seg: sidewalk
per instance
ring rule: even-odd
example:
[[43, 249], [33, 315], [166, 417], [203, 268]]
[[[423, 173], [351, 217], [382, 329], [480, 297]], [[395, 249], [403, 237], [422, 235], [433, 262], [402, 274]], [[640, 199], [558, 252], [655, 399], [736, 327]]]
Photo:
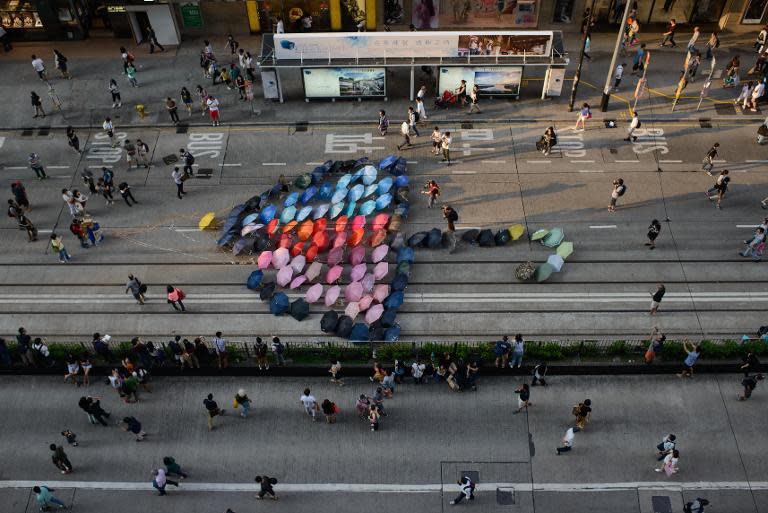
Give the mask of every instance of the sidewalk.
[[[130, 87], [123, 74], [118, 48], [131, 42], [111, 39], [56, 43], [49, 45], [18, 43], [6, 57], [5, 73], [0, 78], [0, 92], [6, 104], [18, 106], [5, 114], [0, 127], [9, 130], [64, 127], [99, 128], [106, 116], [111, 116], [117, 127], [140, 126], [172, 126], [163, 106], [167, 95], [178, 99], [181, 87], [186, 86], [193, 93], [199, 83], [220, 99], [222, 120], [225, 125], [248, 125], [291, 126], [299, 123], [313, 125], [375, 125], [379, 109], [386, 109], [393, 125], [404, 118], [408, 105], [409, 74], [407, 69], [390, 69], [387, 76], [389, 101], [304, 101], [299, 70], [281, 71], [285, 104], [263, 100], [260, 85], [256, 83], [254, 103], [239, 102], [235, 91], [228, 91], [224, 85], [211, 86], [211, 81], [203, 78], [198, 59], [201, 41], [185, 41], [182, 46], [150, 56], [147, 47], [127, 46], [137, 56], [139, 88]], [[680, 32], [678, 48], [658, 48], [658, 34], [642, 34], [652, 53], [648, 74], [650, 92], [637, 103], [641, 119], [654, 121], [739, 120], [743, 118], [755, 125], [764, 118], [762, 113], [743, 113], [733, 107], [732, 100], [739, 91], [722, 88], [720, 80], [714, 80], [709, 96], [696, 111], [700, 91], [709, 67], [708, 61], [701, 62], [699, 79], [689, 85], [673, 113], [671, 105], [677, 80], [685, 55], [683, 48], [690, 34]], [[425, 103], [430, 123], [462, 122], [487, 123], [525, 122], [530, 120], [575, 121], [575, 112], [569, 112], [570, 81], [576, 68], [581, 41], [579, 34], [566, 34], [566, 45], [571, 59], [561, 97], [540, 100], [544, 69], [525, 71], [520, 100], [481, 99], [482, 114], [469, 115], [455, 107], [436, 113], [431, 100]], [[611, 33], [596, 33], [592, 42], [592, 61], [585, 60], [576, 105], [587, 102], [593, 106], [594, 122], [611, 119], [626, 120], [637, 78], [630, 75], [632, 54], [618, 60], [627, 64], [621, 91], [613, 95], [608, 113], [601, 113], [598, 108], [615, 38]], [[47, 113], [53, 109], [46, 84], [39, 82], [28, 60], [33, 52], [44, 58], [50, 80], [63, 104], [63, 112], [33, 120], [29, 92], [35, 90], [42, 98]], [[740, 55], [743, 73], [752, 66], [755, 58], [750, 45], [751, 35], [725, 35], [717, 56], [716, 71], [722, 70], [733, 55]], [[61, 79], [54, 68], [52, 50], [54, 46], [68, 57], [72, 80]], [[115, 78], [121, 86], [123, 109], [110, 109], [109, 78]], [[207, 126], [207, 117], [201, 115], [196, 101], [196, 113], [188, 121], [182, 105], [179, 110], [183, 122], [189, 126]], [[260, 38], [256, 37], [241, 44], [256, 57], [260, 50]], [[213, 41], [219, 60], [226, 62], [229, 56], [224, 53], [223, 41]], [[415, 83], [417, 88], [429, 78], [417, 69]], [[138, 103], [146, 106], [147, 116], [142, 120], [134, 108]], [[428, 83], [429, 97], [437, 92]]]

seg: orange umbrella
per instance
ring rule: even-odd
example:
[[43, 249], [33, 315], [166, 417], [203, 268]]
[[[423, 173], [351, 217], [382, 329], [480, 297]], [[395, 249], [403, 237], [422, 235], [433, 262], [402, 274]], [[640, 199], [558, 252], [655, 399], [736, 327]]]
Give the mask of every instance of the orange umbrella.
[[330, 239], [329, 235], [325, 232], [317, 232], [312, 238], [313, 244], [318, 247], [318, 251], [325, 251], [329, 245]]
[[354, 247], [358, 245], [362, 242], [365, 232], [364, 228], [360, 228], [353, 230], [347, 241], [347, 245], [350, 247]]
[[298, 230], [298, 236], [299, 240], [304, 241], [308, 240], [311, 236], [313, 231], [313, 223], [311, 220], [307, 220], [302, 222]]
[[373, 232], [369, 239], [369, 244], [372, 248], [378, 246], [383, 243], [387, 236], [386, 230], [382, 229], [378, 229]]
[[304, 242], [299, 242], [295, 244], [294, 244], [290, 252], [291, 256], [294, 257], [302, 253], [304, 248], [305, 244]]
[[319, 249], [317, 245], [313, 244], [312, 244], [307, 251], [305, 257], [306, 255], [306, 260], [309, 264], [309, 262], [313, 262], [317, 256]]
[[335, 227], [335, 231], [338, 233], [345, 231], [348, 221], [348, 217], [344, 215], [341, 215], [336, 221]]
[[279, 220], [276, 218], [271, 220], [268, 224], [266, 228], [267, 233], [271, 236], [275, 234], [277, 230], [279, 224]]
[[313, 234], [316, 233], [327, 230], [327, 219], [325, 218], [321, 218], [314, 222], [313, 233]]
[[283, 234], [287, 233], [291, 231], [296, 227], [298, 223], [295, 221], [290, 221], [290, 222], [282, 227], [282, 232]]

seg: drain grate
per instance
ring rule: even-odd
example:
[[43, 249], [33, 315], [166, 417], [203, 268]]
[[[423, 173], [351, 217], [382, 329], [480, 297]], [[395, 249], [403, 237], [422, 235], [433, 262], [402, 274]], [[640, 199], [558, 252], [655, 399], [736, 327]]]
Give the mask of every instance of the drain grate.
[[616, 148], [609, 148], [609, 153], [612, 154], [618, 154], [618, 149]]
[[40, 127], [38, 130], [38, 136], [45, 136], [49, 135], [50, 131], [50, 127]]
[[461, 124], [461, 128], [464, 129], [473, 129], [473, 123], [469, 122], [464, 122], [462, 123]]
[[701, 128], [711, 128], [713, 127], [710, 118], [701, 118], [700, 117], [699, 122]]
[[176, 163], [179, 162], [179, 157], [175, 154], [171, 154], [166, 156], [162, 157], [162, 159], [165, 165], [171, 165]]
[[306, 121], [300, 121], [302, 122], [297, 122], [295, 125], [295, 132], [307, 132], [308, 130], [308, 122]]
[[718, 115], [732, 115], [736, 114], [735, 106], [731, 103], [714, 103], [715, 110]]
[[213, 169], [211, 168], [199, 168], [196, 174], [196, 178], [205, 179], [210, 179], [213, 173]]
[[185, 134], [188, 132], [189, 126], [187, 125], [177, 125], [176, 128], [176, 133], [179, 134]]
[[673, 513], [670, 496], [652, 496], [651, 499], [653, 509], [653, 513]]
[[497, 504], [502, 505], [515, 505], [515, 492], [514, 488], [508, 487], [498, 487], [496, 490], [496, 498]]
[[34, 129], [30, 128], [24, 128], [26, 129], [22, 129], [21, 136], [28, 137], [28, 136], [32, 136], [34, 133]]

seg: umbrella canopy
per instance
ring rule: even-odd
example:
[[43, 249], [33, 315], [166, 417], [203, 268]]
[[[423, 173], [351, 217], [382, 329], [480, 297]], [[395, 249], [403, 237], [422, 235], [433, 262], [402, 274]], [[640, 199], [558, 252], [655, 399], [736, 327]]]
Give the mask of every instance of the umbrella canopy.
[[302, 275], [296, 277], [290, 282], [289, 289], [295, 289], [299, 287], [306, 282], [306, 276]]
[[243, 218], [241, 225], [244, 226], [255, 223], [255, 222], [259, 217], [259, 213], [252, 213]]
[[344, 338], [348, 338], [351, 334], [352, 330], [354, 326], [354, 321], [347, 316], [343, 315], [339, 317], [335, 331], [335, 334], [339, 337]]
[[337, 313], [333, 310], [329, 310], [324, 313], [321, 322], [321, 331], [325, 333], [333, 333], [336, 331], [336, 327], [339, 321], [339, 317]]
[[357, 246], [350, 251], [349, 258], [349, 263], [354, 266], [359, 264], [363, 262], [365, 257], [365, 248], [362, 246]]
[[268, 223], [275, 217], [276, 211], [276, 206], [271, 204], [266, 204], [262, 209], [259, 215], [259, 219], [260, 219], [262, 223]]
[[257, 265], [259, 269], [263, 270], [268, 268], [271, 263], [273, 255], [272, 251], [263, 251], [259, 256], [257, 260]]
[[331, 267], [326, 274], [326, 283], [332, 284], [339, 280], [341, 276], [343, 271], [343, 267], [338, 265], [334, 265], [336, 266]]
[[549, 230], [545, 229], [540, 229], [536, 231], [531, 235], [531, 240], [533, 241], [542, 239], [548, 235], [549, 234]]
[[215, 219], [215, 212], [208, 212], [199, 220], [198, 227], [200, 230], [204, 230], [210, 227], [214, 223]]
[[353, 216], [355, 212], [357, 207], [357, 203], [355, 202], [349, 202], [344, 212], [344, 213], [347, 217], [351, 217]]
[[314, 221], [313, 234], [316, 233], [327, 230], [327, 223], [328, 223], [327, 219], [323, 218], [318, 220], [315, 223]]
[[378, 192], [378, 185], [374, 183], [365, 187], [365, 192], [364, 190], [363, 198], [366, 198]]
[[359, 323], [355, 323], [349, 335], [349, 341], [353, 342], [368, 342], [369, 339], [368, 326], [361, 322], [357, 322]]
[[360, 311], [359, 303], [355, 301], [351, 301], [353, 302], [349, 302], [345, 310], [345, 314], [349, 317], [354, 320], [357, 316]]
[[306, 264], [306, 259], [304, 255], [299, 254], [292, 259], [290, 265], [293, 269], [296, 274], [300, 273], [304, 268]]
[[356, 215], [358, 216], [353, 217], [350, 224], [351, 224], [351, 229], [354, 230], [360, 228], [364, 228], [366, 223], [366, 219], [364, 215]]
[[312, 243], [306, 253], [306, 256], [307, 262], [314, 262], [314, 261], [317, 256], [319, 249], [317, 245], [313, 244]]
[[287, 264], [286, 266], [281, 268], [278, 272], [276, 277], [276, 281], [278, 285], [284, 287], [289, 284], [293, 276], [293, 268]]
[[291, 235], [286, 233], [280, 236], [279, 243], [279, 248], [290, 248], [293, 244], [293, 239]]
[[298, 239], [301, 241], [306, 241], [312, 236], [314, 225], [312, 221], [306, 220], [300, 224], [297, 233]]
[[356, 202], [358, 200], [362, 197], [365, 191], [365, 187], [361, 184], [357, 184], [349, 190], [347, 197], [347, 201], [350, 203]]
[[310, 283], [315, 280], [320, 274], [322, 269], [322, 263], [318, 262], [312, 262], [307, 269], [305, 275]]
[[345, 299], [348, 301], [358, 301], [362, 298], [363, 292], [363, 288], [361, 283], [354, 281], [345, 287]]
[[377, 191], [378, 195], [382, 195], [388, 193], [392, 187], [394, 182], [393, 178], [388, 176], [384, 178], [378, 183], [378, 187]]
[[392, 196], [389, 192], [380, 196], [376, 200], [376, 210], [382, 210], [387, 207], [388, 207], [392, 200]]
[[396, 262], [398, 264], [404, 261], [410, 262], [414, 262], [414, 250], [409, 247], [404, 247], [399, 249], [397, 253]]
[[305, 246], [305, 242], [298, 242], [290, 249], [290, 253], [291, 257], [295, 257], [303, 252]]
[[411, 247], [415, 247], [422, 246], [424, 241], [427, 240], [428, 232], [417, 232], [411, 236], [408, 240], [407, 244]]
[[573, 250], [573, 242], [565, 241], [560, 244], [557, 249], [556, 252], [559, 256], [565, 260], [572, 254]]
[[293, 220], [295, 221], [291, 221], [283, 226], [281, 230], [284, 234], [289, 232], [296, 228], [297, 224], [298, 225], [297, 221]]
[[385, 229], [380, 229], [374, 231], [369, 238], [368, 243], [371, 247], [375, 247], [381, 245], [387, 237], [387, 233]]
[[324, 203], [314, 207], [312, 214], [312, 219], [317, 220], [324, 217], [329, 210], [331, 206], [329, 203]]
[[344, 210], [345, 204], [344, 202], [339, 202], [341, 203], [336, 203], [331, 207], [329, 216], [331, 220], [332, 219], [336, 218]]
[[372, 272], [367, 272], [362, 279], [361, 283], [363, 286], [364, 292], [369, 293], [373, 290], [375, 283], [375, 277]]
[[336, 248], [343, 247], [346, 243], [348, 236], [347, 232], [341, 232], [336, 235], [336, 236], [333, 243], [333, 247]]
[[319, 232], [315, 233], [312, 237], [312, 242], [317, 246], [319, 251], [325, 251], [327, 248], [330, 241], [330, 237], [327, 233], [323, 231], [324, 232]]
[[342, 216], [337, 219], [334, 228], [335, 233], [340, 233], [346, 231], [346, 229], [348, 222], [348, 217], [346, 216]]
[[348, 192], [348, 190], [344, 187], [343, 187], [339, 189], [337, 188], [333, 195], [331, 199], [331, 201], [335, 206], [335, 204], [342, 203], [347, 196]]
[[309, 305], [304, 299], [300, 298], [294, 301], [290, 306], [290, 315], [298, 321], [304, 320], [309, 314]]
[[365, 315], [365, 323], [371, 324], [376, 321], [380, 318], [384, 311], [384, 307], [380, 304], [377, 304], [370, 307], [367, 311]]
[[388, 262], [378, 262], [374, 268], [373, 273], [376, 280], [380, 280], [384, 278], [388, 273]]
[[378, 263], [382, 261], [387, 255], [389, 251], [389, 247], [385, 243], [374, 248], [371, 257], [372, 263]]
[[282, 292], [278, 292], [273, 295], [270, 304], [270, 312], [275, 315], [283, 315], [289, 310], [290, 306], [290, 302], [286, 294]]
[[373, 292], [373, 296], [375, 300], [381, 303], [386, 299], [390, 292], [390, 287], [386, 284], [379, 284], [374, 286]]
[[401, 291], [394, 291], [384, 300], [383, 305], [388, 309], [396, 309], [401, 307], [404, 301], [404, 293]]
[[321, 185], [317, 195], [317, 199], [325, 201], [330, 200], [334, 192], [334, 188], [332, 184], [327, 182]]
[[397, 310], [395, 309], [385, 309], [385, 310], [379, 321], [384, 328], [388, 328], [394, 325], [396, 320]]
[[343, 246], [338, 246], [340, 247], [335, 247], [329, 251], [327, 258], [327, 262], [329, 266], [334, 266], [338, 264], [342, 261], [343, 257], [344, 250]]
[[246, 284], [247, 288], [251, 290], [255, 290], [259, 288], [263, 279], [264, 273], [260, 270], [256, 270], [251, 273], [248, 278]]
[[299, 196], [298, 192], [290, 192], [292, 193], [288, 194], [284, 201], [284, 207], [287, 207], [292, 206], [296, 204], [299, 198]]
[[338, 285], [334, 285], [327, 290], [325, 297], [324, 304], [329, 307], [334, 304], [335, 304], [340, 295], [341, 290]]
[[263, 284], [259, 292], [259, 296], [262, 301], [266, 301], [271, 299], [273, 297], [276, 286], [275, 282], [268, 282]]
[[295, 219], [300, 222], [303, 221], [309, 217], [312, 212], [313, 208], [313, 207], [308, 205], [303, 207], [298, 211], [298, 212]]
[[559, 245], [563, 241], [564, 235], [563, 229], [555, 226], [546, 237], [542, 239], [542, 244], [548, 247], [555, 247]]
[[377, 175], [377, 171], [375, 167], [371, 165], [367, 165], [362, 168], [362, 181], [364, 185], [371, 185], [376, 179]]
[[381, 213], [375, 216], [372, 222], [372, 229], [375, 230], [385, 229], [389, 221], [389, 214]]
[[248, 234], [258, 230], [264, 227], [264, 225], [262, 224], [257, 224], [253, 223], [255, 224], [249, 224], [243, 227], [241, 231], [241, 236], [244, 236]]
[[266, 231], [270, 236], [276, 234], [279, 226], [279, 221], [276, 217], [270, 221], [269, 222], [266, 227]]
[[363, 277], [367, 271], [367, 267], [365, 263], [361, 263], [356, 265], [352, 268], [350, 276], [352, 281], [360, 281]]
[[272, 266], [276, 269], [280, 270], [287, 265], [290, 259], [290, 255], [289, 251], [285, 248], [279, 248], [274, 251], [272, 258]]
[[520, 224], [512, 224], [508, 229], [510, 236], [512, 240], [517, 240], [525, 233], [525, 229], [524, 225]]
[[515, 271], [515, 275], [518, 280], [525, 281], [530, 280], [534, 276], [535, 270], [535, 265], [531, 262], [524, 262], [518, 266]]
[[548, 263], [544, 263], [536, 268], [534, 275], [537, 282], [542, 282], [548, 279], [551, 275], [554, 270], [552, 266]]
[[253, 251], [259, 253], [265, 250], [269, 247], [269, 239], [257, 233], [253, 233]]
[[398, 157], [394, 155], [389, 155], [380, 161], [379, 165], [379, 169], [382, 170], [386, 170], [391, 167], [394, 166], [398, 159]]
[[336, 183], [336, 190], [343, 189], [344, 189], [351, 183], [352, 179], [352, 175], [348, 173], [340, 177]]
[[284, 208], [279, 217], [281, 223], [285, 224], [291, 221], [295, 218], [297, 211], [294, 205]]
[[353, 230], [348, 239], [347, 244], [349, 247], [353, 247], [357, 246], [362, 242], [365, 232], [364, 228], [360, 228]]
[[373, 297], [370, 295], [364, 295], [360, 300], [358, 303], [360, 308], [360, 311], [363, 312], [367, 310], [372, 305], [373, 301]]
[[246, 237], [244, 237], [235, 242], [233, 246], [233, 254], [238, 255], [248, 250], [248, 251], [252, 248], [252, 244], [254, 239]]
[[562, 257], [556, 254], [551, 254], [547, 260], [547, 264], [551, 265], [555, 273], [560, 271], [564, 263], [564, 261]]
[[310, 286], [305, 296], [305, 300], [309, 303], [313, 303], [317, 302], [323, 293], [323, 285], [319, 283]]
[[317, 187], [313, 186], [309, 186], [302, 194], [300, 200], [301, 203], [306, 205], [309, 202], [314, 198], [318, 191]]

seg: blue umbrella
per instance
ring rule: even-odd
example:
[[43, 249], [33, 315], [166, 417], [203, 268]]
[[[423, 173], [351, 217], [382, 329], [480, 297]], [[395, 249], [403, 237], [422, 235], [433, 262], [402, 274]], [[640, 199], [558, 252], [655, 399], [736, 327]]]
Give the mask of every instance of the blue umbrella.
[[296, 221], [299, 222], [303, 221], [312, 213], [313, 207], [308, 205], [309, 206], [304, 206], [297, 214], [295, 218]]
[[409, 179], [407, 175], [401, 175], [396, 177], [394, 184], [396, 188], [398, 188], [408, 186], [409, 182]]
[[275, 293], [270, 302], [270, 312], [277, 316], [285, 314], [290, 308], [290, 303], [289, 299], [285, 293], [281, 292]]
[[313, 221], [324, 217], [330, 208], [330, 204], [326, 203], [318, 205], [314, 207], [312, 215]]
[[315, 186], [311, 186], [305, 190], [301, 196], [300, 201], [302, 204], [306, 204], [313, 199], [313, 198], [317, 193], [318, 189]]
[[296, 215], [297, 211], [294, 206], [290, 206], [282, 210], [280, 217], [280, 221], [283, 225], [288, 223], [294, 219]]
[[365, 192], [364, 190], [363, 198], [368, 197], [374, 194], [378, 191], [378, 185], [376, 184], [372, 184], [365, 187]]
[[329, 219], [334, 219], [341, 213], [344, 208], [345, 204], [344, 202], [340, 202], [333, 205], [331, 208], [329, 217], [331, 218]]
[[380, 161], [379, 166], [379, 170], [385, 170], [389, 168], [394, 165], [397, 161], [398, 157], [394, 155], [389, 155]]
[[358, 213], [361, 215], [367, 216], [369, 215], [375, 210], [376, 204], [374, 200], [370, 200], [365, 202], [360, 206]]
[[336, 189], [340, 189], [345, 188], [349, 185], [353, 178], [351, 174], [346, 174], [339, 178], [339, 179], [336, 184]]
[[373, 166], [369, 165], [362, 168], [362, 181], [365, 186], [373, 184], [376, 180], [377, 176], [377, 169]]
[[365, 188], [362, 184], [357, 184], [349, 190], [347, 197], [347, 201], [351, 202], [355, 202], [363, 196]]
[[297, 203], [299, 196], [298, 192], [293, 192], [288, 195], [284, 201], [284, 207], [289, 207], [294, 205]]
[[330, 200], [334, 192], [334, 188], [332, 184], [328, 182], [321, 184], [317, 197], [317, 199], [322, 200]]
[[388, 193], [385, 194], [376, 199], [376, 209], [378, 210], [382, 210], [387, 207], [391, 203], [392, 199], [392, 195]]
[[245, 226], [252, 223], [258, 219], [259, 215], [259, 213], [252, 213], [245, 217], [242, 222], [242, 226]]
[[257, 270], [251, 273], [248, 278], [246, 284], [247, 288], [251, 290], [255, 290], [259, 288], [264, 276], [263, 271]]
[[353, 174], [351, 183], [353, 183], [359, 180], [363, 177], [364, 171], [363, 173], [363, 168], [361, 167]]
[[346, 208], [345, 215], [349, 218], [350, 218], [354, 215], [357, 205], [355, 201], [348, 203], [347, 210]]
[[334, 193], [331, 199], [331, 202], [335, 204], [338, 203], [342, 202], [346, 197], [348, 193], [347, 189], [345, 188], [340, 188], [342, 189], [337, 189]]
[[262, 223], [267, 224], [274, 218], [277, 210], [275, 206], [271, 204], [267, 204], [260, 212], [259, 218]]
[[394, 182], [393, 178], [388, 176], [382, 179], [378, 184], [378, 195], [382, 195], [386, 193], [391, 189]]

